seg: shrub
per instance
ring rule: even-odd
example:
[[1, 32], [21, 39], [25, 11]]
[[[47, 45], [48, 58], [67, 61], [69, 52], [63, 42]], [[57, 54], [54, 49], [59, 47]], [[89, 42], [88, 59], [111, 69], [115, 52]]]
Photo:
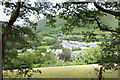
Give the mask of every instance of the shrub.
[[90, 48], [84, 49], [79, 52], [75, 58], [76, 61], [78, 62], [85, 63], [89, 64], [98, 63], [98, 62], [101, 57], [101, 52], [100, 54], [101, 51], [99, 47], [93, 47], [95, 48]]
[[28, 49], [24, 48], [22, 49], [22, 53], [23, 53]]
[[18, 55], [17, 50], [15, 49], [11, 50], [9, 50], [9, 54], [4, 57], [3, 61], [2, 65], [3, 63], [3, 69], [6, 70], [13, 70], [14, 68], [14, 64], [13, 60], [16, 60]]
[[[24, 53], [23, 54], [18, 56], [18, 59], [19, 61], [15, 61], [16, 66], [18, 65], [19, 67], [24, 68], [32, 68], [33, 62], [36, 62], [37, 60], [36, 55], [31, 53], [26, 52]], [[17, 62], [17, 65], [16, 63]]]
[[59, 59], [66, 61], [68, 61], [70, 59], [71, 55], [71, 54], [67, 52], [64, 52], [58, 55], [59, 57]]

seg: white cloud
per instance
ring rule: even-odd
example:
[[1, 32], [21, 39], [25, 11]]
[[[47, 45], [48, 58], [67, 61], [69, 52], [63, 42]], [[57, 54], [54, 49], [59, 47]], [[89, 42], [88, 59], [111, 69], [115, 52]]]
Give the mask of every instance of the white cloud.
[[4, 6], [0, 5], [0, 21], [8, 21], [10, 17], [11, 16], [7, 16], [3, 11]]
[[93, 3], [89, 3], [88, 6], [89, 9], [94, 8], [96, 8]]

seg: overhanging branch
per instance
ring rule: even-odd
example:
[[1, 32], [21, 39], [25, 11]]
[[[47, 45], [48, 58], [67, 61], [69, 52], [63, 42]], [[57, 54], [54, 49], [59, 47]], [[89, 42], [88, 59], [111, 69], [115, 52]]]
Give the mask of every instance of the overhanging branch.
[[70, 2], [73, 4], [86, 4], [91, 2]]
[[112, 10], [107, 10], [100, 6], [95, 2], [94, 1], [94, 6], [101, 11], [115, 16], [120, 16], [120, 12], [110, 11]]
[[24, 5], [22, 7], [26, 8], [27, 9], [35, 11], [39, 14], [39, 11], [37, 10], [33, 7], [28, 7]]
[[113, 32], [120, 34], [120, 31], [108, 29], [108, 28], [101, 27], [100, 22], [98, 21], [99, 20], [95, 18], [95, 20], [97, 23], [98, 27], [102, 30], [106, 31]]
[[[120, 16], [120, 12], [117, 12], [105, 9], [97, 4], [98, 3], [94, 2], [94, 6], [99, 10], [106, 13], [116, 16]], [[91, 2], [70, 2], [73, 4], [86, 4]]]

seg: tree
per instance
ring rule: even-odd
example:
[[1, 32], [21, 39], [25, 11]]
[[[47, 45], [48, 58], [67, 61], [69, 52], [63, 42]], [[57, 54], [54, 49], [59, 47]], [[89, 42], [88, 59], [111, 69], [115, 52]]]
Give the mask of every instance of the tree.
[[[120, 36], [120, 14], [119, 9], [120, 1], [110, 2], [101, 1], [97, 2], [78, 2], [75, 0], [73, 1], [69, 0], [67, 0], [71, 2], [65, 2], [61, 4], [55, 4], [57, 5], [52, 7], [58, 10], [56, 11], [60, 13], [57, 13], [60, 18], [67, 21], [61, 29], [65, 35], [71, 33], [75, 26], [76, 27], [83, 27], [87, 24], [97, 24], [94, 26], [94, 30], [98, 29], [102, 31], [105, 31], [110, 32], [110, 36], [107, 36], [103, 35], [105, 41], [103, 43], [102, 42], [100, 46], [102, 50], [102, 52], [101, 52], [103, 56], [101, 60], [102, 60], [101, 65], [102, 63], [102, 68], [101, 66], [100, 71], [99, 80], [101, 80], [102, 75], [101, 72], [104, 66], [106, 68], [104, 69], [119, 68], [113, 65], [116, 63], [118, 66], [120, 63], [120, 61], [118, 61], [120, 48], [119, 42]], [[112, 28], [108, 25], [107, 25], [102, 22], [101, 21], [99, 17], [109, 15], [107, 14], [113, 15], [117, 20], [118, 18], [118, 23], [119, 25], [115, 27], [112, 27]], [[89, 37], [89, 41], [88, 42], [97, 40], [95, 36], [95, 35], [97, 35], [93, 30], [88, 32], [83, 31], [83, 32], [81, 33], [85, 35], [85, 39], [88, 39]], [[54, 23], [56, 22], [55, 15], [56, 13], [54, 12], [50, 14], [49, 14], [47, 18], [50, 19], [47, 23], [49, 26], [54, 27], [55, 25]], [[93, 3], [96, 8], [91, 9], [87, 7], [89, 5]], [[110, 56], [115, 58], [109, 58]], [[74, 2], [75, 1], [77, 2]]]
[[25, 35], [28, 30], [30, 31], [28, 34], [31, 36], [32, 35], [30, 30], [31, 29], [29, 29], [25, 27], [23, 28], [19, 26], [14, 26], [13, 28], [14, 23], [16, 20], [20, 20], [20, 19], [24, 20], [24, 24], [29, 25], [33, 27], [35, 27], [37, 25], [34, 21], [32, 22], [29, 18], [33, 13], [39, 20], [40, 18], [39, 14], [43, 13], [43, 15], [46, 9], [47, 11], [47, 9], [50, 4], [49, 2], [41, 2], [35, 3], [35, 8], [34, 6], [33, 8], [31, 3], [26, 3], [28, 2], [25, 0], [26, 2], [21, 2], [23, 1], [19, 0], [15, 3], [6, 2], [2, 2], [2, 5], [5, 5], [4, 10], [4, 11], [7, 15], [11, 15], [9, 22], [8, 22], [3, 31], [2, 40], [2, 51], [3, 57], [8, 54], [4, 52], [7, 40], [8, 40], [9, 35], [10, 35], [12, 30], [14, 29], [16, 31], [20, 31], [24, 33]]
[[0, 2], [0, 6], [2, 3], [2, 6], [6, 6], [4, 8], [4, 13], [6, 13], [6, 15], [11, 15], [10, 18], [10, 19], [6, 24], [5, 26], [1, 26], [3, 27], [2, 30], [3, 28], [2, 39], [2, 56], [0, 56], [1, 57], [4, 59], [5, 56], [9, 54], [9, 51], [6, 52], [5, 50], [6, 50], [7, 45], [6, 45], [8, 42], [12, 44], [13, 43], [17, 42], [23, 44], [24, 48], [25, 46], [29, 47], [28, 42], [24, 39], [26, 36], [27, 34], [27, 39], [30, 38], [28, 39], [33, 40], [35, 39], [35, 35], [31, 29], [31, 28], [26, 27], [22, 27], [18, 25], [14, 25], [14, 24], [16, 21], [21, 19], [24, 20], [24, 24], [28, 26], [31, 26], [32, 28], [36, 28], [34, 27], [38, 24], [35, 23], [35, 21], [31, 21], [29, 18], [30, 16], [34, 14], [35, 16], [35, 18], [36, 16], [38, 20], [40, 19], [40, 15], [38, 15], [42, 13], [45, 14], [45, 9], [46, 11], [48, 7], [49, 8], [50, 3], [48, 2], [43, 2], [33, 3], [35, 4], [34, 8], [30, 2], [27, 2], [27, 0], [24, 0], [23, 2], [20, 0], [16, 1], [18, 2], [14, 2], [12, 3], [8, 1], [7, 3], [7, 1], [3, 2]]
[[68, 51], [64, 51], [64, 52], [58, 55], [60, 60], [67, 61], [71, 58], [71, 53]]
[[93, 47], [95, 48], [91, 47], [93, 48], [89, 48], [81, 50], [75, 57], [76, 61], [78, 62], [82, 62], [88, 64], [92, 64], [99, 63], [99, 59], [101, 59], [101, 51], [100, 47]]

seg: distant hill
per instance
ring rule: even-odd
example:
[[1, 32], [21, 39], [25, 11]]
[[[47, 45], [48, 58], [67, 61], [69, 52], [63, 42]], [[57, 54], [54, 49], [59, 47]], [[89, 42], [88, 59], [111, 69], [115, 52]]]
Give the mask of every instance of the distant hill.
[[45, 26], [47, 21], [49, 20], [47, 19], [46, 18], [39, 21], [38, 20], [38, 24], [36, 32], [39, 33], [44, 33], [44, 32], [48, 33], [56, 31], [60, 31], [60, 28], [64, 25], [65, 21], [57, 17], [56, 18], [57, 22], [55, 23], [56, 27], [56, 28], [49, 27]]
[[113, 28], [119, 27], [118, 26], [118, 21], [119, 20], [115, 19], [115, 17], [109, 14], [107, 14], [107, 16], [100, 17], [100, 19], [103, 23], [108, 25]]
[[[45, 26], [47, 21], [49, 20], [47, 19], [46, 18], [39, 21], [38, 20], [38, 25], [36, 31], [36, 33], [42, 34], [46, 33], [45, 34], [53, 33], [57, 33], [61, 32], [60, 29], [66, 22], [63, 20], [57, 17], [56, 18], [57, 22], [54, 24], [56, 24], [56, 28], [48, 27]], [[115, 28], [113, 27], [117, 27], [118, 23], [118, 22], [115, 18], [114, 16], [108, 14], [107, 16], [100, 17], [100, 20], [105, 24], [110, 25], [108, 26]], [[81, 30], [81, 28], [77, 28], [77, 33], [78, 32], [81, 32], [78, 30]], [[74, 33], [76, 30], [76, 29], [73, 31]], [[84, 28], [83, 30], [85, 30]], [[86, 29], [87, 29], [87, 28], [86, 27]]]

